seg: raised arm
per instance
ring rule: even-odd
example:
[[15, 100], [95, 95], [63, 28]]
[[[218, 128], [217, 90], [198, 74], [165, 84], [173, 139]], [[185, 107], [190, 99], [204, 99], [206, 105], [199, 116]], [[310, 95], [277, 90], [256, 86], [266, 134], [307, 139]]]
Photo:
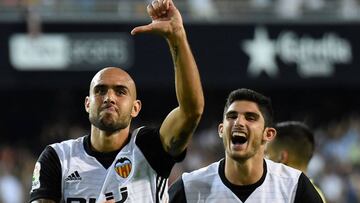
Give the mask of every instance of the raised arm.
[[161, 139], [164, 149], [173, 156], [179, 155], [180, 153], [184, 151], [201, 118], [204, 106], [204, 98], [199, 74], [196, 63], [187, 40], [186, 33], [183, 24], [182, 18], [180, 13], [171, 0], [154, 0], [147, 8], [148, 13], [152, 20], [150, 24], [134, 28], [131, 33], [133, 34], [142, 33], [153, 33], [158, 34], [166, 38], [170, 48], [173, 60], [175, 72], [175, 79], [176, 93], [179, 106], [170, 112], [162, 124], [160, 130]]

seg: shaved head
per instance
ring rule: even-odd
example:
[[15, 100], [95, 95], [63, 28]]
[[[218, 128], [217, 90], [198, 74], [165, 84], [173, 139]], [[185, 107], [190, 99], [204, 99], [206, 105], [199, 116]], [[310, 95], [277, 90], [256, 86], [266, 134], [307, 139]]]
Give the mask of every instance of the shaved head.
[[91, 96], [91, 91], [97, 84], [101, 84], [110, 80], [116, 81], [116, 83], [122, 83], [129, 88], [131, 95], [135, 100], [137, 96], [136, 90], [136, 86], [134, 81], [128, 73], [122, 69], [117, 67], [106, 67], [97, 72], [91, 81], [89, 90]]
[[135, 83], [129, 74], [121, 68], [113, 67], [106, 67], [95, 74], [90, 84], [89, 95], [85, 100], [85, 108], [89, 115], [89, 119], [93, 126], [97, 127], [97, 128], [108, 132], [112, 132], [129, 127], [131, 119], [137, 116], [141, 107], [141, 102], [135, 98], [137, 98], [136, 88]]

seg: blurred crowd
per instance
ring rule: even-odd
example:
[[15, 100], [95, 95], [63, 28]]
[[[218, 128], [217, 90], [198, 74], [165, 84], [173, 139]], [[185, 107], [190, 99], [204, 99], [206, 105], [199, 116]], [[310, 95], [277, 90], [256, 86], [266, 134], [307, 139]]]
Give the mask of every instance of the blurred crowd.
[[[348, 117], [337, 120], [315, 129], [316, 148], [316, 152], [309, 166], [308, 174], [321, 189], [324, 193], [327, 199], [328, 203], [353, 203], [360, 202], [360, 147], [360, 116], [348, 116]], [[31, 185], [32, 172], [36, 159], [43, 148], [48, 144], [71, 138], [75, 138], [88, 133], [87, 129], [79, 125], [69, 123], [68, 122], [49, 122], [42, 128], [40, 136], [36, 141], [37, 144], [35, 148], [24, 145], [10, 144], [0, 144], [0, 203], [21, 203], [27, 200]], [[223, 157], [223, 152], [222, 142], [217, 133], [217, 125], [219, 124], [214, 122], [207, 127], [197, 130], [188, 149], [186, 159], [182, 162], [176, 165], [172, 172], [168, 183], [171, 184], [181, 173], [190, 171], [202, 167]]]
[[[231, 21], [231, 17], [235, 21], [240, 19], [251, 20], [247, 17], [255, 17], [277, 18], [294, 19], [308, 17], [315, 17], [315, 19], [322, 16], [333, 18], [337, 16], [346, 19], [360, 19], [360, 4], [359, 0], [177, 0], [176, 2], [184, 17], [189, 20], [197, 20], [215, 22], [224, 18]], [[105, 16], [119, 20], [126, 20], [147, 19], [145, 5], [152, 0], [61, 0], [0, 0], [0, 11], [4, 14], [21, 10], [28, 11], [36, 11], [44, 18], [61, 16], [68, 20], [75, 15], [77, 20], [83, 16], [88, 18], [92, 16], [99, 18]]]
[[[315, 126], [316, 152], [309, 166], [309, 175], [324, 193], [328, 203], [353, 203], [360, 202], [360, 147], [360, 115], [350, 115], [320, 126]], [[81, 136], [88, 133], [88, 129], [81, 124], [75, 123], [64, 117], [43, 123], [38, 137], [29, 136], [25, 142], [18, 143], [14, 140], [6, 142], [0, 142], [0, 203], [22, 203], [27, 201], [31, 185], [32, 173], [37, 158], [46, 145], [64, 140]], [[216, 22], [217, 18], [229, 16], [233, 18], [260, 13], [288, 19], [295, 19], [320, 13], [327, 14], [337, 14], [346, 19], [360, 19], [360, 0], [176, 0], [185, 17]], [[56, 16], [64, 13], [91, 14], [115, 14], [125, 19], [140, 19], [145, 18], [145, 5], [151, 0], [61, 0], [0, 0], [0, 15], [15, 12], [24, 12], [30, 21], [35, 22], [34, 24], [29, 23], [35, 33], [41, 29], [37, 25], [41, 18], [45, 18], [50, 15]], [[199, 128], [193, 138], [187, 152], [187, 157], [183, 162], [176, 165], [172, 172], [169, 182], [171, 184], [181, 173], [202, 167], [220, 159], [224, 154], [221, 140], [218, 136], [217, 131], [218, 123], [214, 122], [206, 127]]]

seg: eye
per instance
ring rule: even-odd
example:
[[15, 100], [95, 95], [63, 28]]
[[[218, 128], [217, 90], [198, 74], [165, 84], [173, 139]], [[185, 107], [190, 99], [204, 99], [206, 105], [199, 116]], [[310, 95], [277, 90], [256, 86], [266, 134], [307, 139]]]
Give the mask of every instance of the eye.
[[95, 94], [99, 94], [102, 95], [106, 94], [107, 90], [108, 89], [104, 86], [97, 86], [97, 88], [96, 86], [94, 90]]
[[115, 91], [117, 95], [126, 95], [127, 93], [126, 88], [116, 88]]
[[245, 114], [245, 116], [246, 120], [250, 121], [254, 121], [258, 120], [259, 116], [257, 114], [253, 113], [249, 113]]
[[238, 115], [237, 113], [230, 112], [226, 114], [226, 118], [229, 119], [233, 119], [231, 120], [237, 119]]

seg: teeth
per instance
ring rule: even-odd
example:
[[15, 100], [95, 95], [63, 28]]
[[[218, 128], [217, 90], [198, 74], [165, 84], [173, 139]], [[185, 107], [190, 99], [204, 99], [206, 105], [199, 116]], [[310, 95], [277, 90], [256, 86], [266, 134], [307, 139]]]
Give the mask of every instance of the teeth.
[[235, 136], [233, 137], [237, 136], [246, 137], [246, 134], [241, 132], [233, 132], [232, 136]]

